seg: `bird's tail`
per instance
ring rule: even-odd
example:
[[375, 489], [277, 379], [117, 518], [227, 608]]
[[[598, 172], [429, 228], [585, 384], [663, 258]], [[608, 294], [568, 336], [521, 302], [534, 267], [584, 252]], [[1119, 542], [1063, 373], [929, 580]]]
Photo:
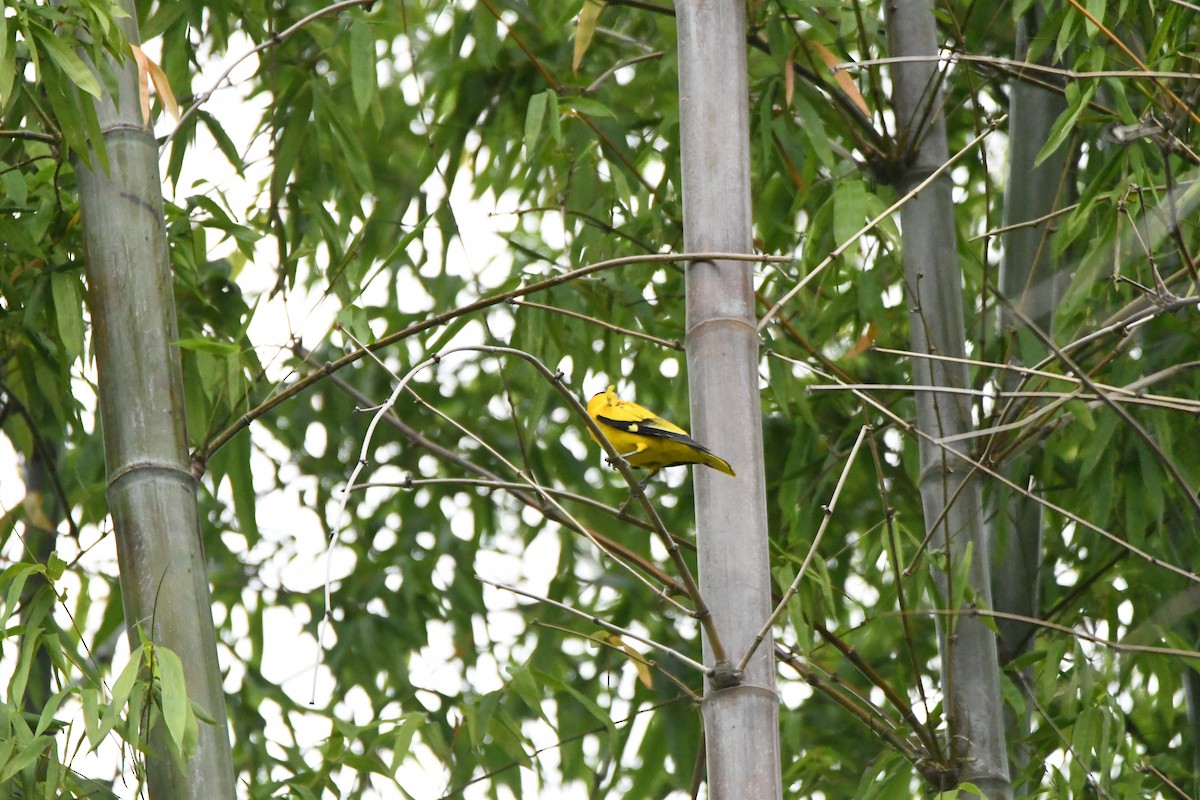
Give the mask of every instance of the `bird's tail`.
[[735, 478], [736, 474], [729, 463], [715, 455], [708, 452], [699, 452], [700, 462], [707, 466]]

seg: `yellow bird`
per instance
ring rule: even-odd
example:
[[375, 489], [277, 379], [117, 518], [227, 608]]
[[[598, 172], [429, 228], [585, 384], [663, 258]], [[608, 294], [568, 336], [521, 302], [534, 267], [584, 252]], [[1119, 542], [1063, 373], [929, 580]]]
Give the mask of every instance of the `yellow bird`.
[[[612, 386], [608, 386], [606, 390], [593, 396], [587, 406], [588, 413], [616, 450], [631, 466], [649, 470], [646, 481], [664, 467], [691, 464], [703, 464], [731, 476], [736, 475], [730, 464], [690, 437], [686, 431], [639, 405], [618, 398]], [[589, 430], [589, 435], [598, 442], [595, 435]]]

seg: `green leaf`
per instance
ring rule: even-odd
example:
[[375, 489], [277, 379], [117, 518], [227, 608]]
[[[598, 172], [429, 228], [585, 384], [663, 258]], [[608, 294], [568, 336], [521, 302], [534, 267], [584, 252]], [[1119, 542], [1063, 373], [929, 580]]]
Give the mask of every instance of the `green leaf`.
[[26, 630], [20, 641], [21, 648], [19, 661], [9, 684], [9, 696], [13, 698], [24, 698], [26, 688], [34, 657], [40, 648], [42, 633], [42, 627], [34, 626], [23, 620]]
[[821, 164], [831, 169], [841, 169], [844, 165], [840, 158], [834, 154], [830, 142], [830, 137], [819, 114], [802, 92], [797, 92], [792, 98], [792, 106], [799, 120], [802, 134], [811, 144], [813, 152]]
[[76, 689], [68, 688], [55, 693], [46, 702], [41, 711], [37, 725], [34, 731], [35, 735], [40, 735], [45, 732], [52, 722], [59, 706], [65, 697], [75, 694]]
[[232, 356], [237, 354], [240, 350], [237, 345], [226, 342], [220, 342], [204, 338], [185, 338], [176, 341], [175, 344], [182, 349], [217, 356]]
[[88, 739], [93, 751], [99, 746], [118, 721], [120, 713], [124, 708], [136, 683], [145, 653], [145, 645], [141, 645], [130, 654], [130, 659], [113, 685], [111, 702], [105, 710], [98, 727], [93, 731], [88, 731]]
[[99, 733], [101, 722], [99, 707], [100, 695], [99, 690], [90, 686], [85, 686], [80, 691], [85, 735], [93, 750], [103, 738]]
[[375, 45], [373, 27], [365, 18], [357, 17], [351, 22], [349, 33], [350, 65], [351, 85], [356, 107], [360, 115], [364, 113], [376, 99], [378, 90]]
[[0, 630], [6, 625], [10, 617], [20, 606], [20, 599], [26, 582], [31, 575], [43, 573], [44, 569], [40, 565], [24, 562], [10, 566], [0, 573], [0, 585], [9, 584], [5, 599], [4, 605], [0, 610]]
[[1067, 400], [1064, 407], [1083, 425], [1085, 429], [1091, 432], [1095, 431], [1097, 427], [1095, 419], [1087, 402], [1079, 399]]
[[0, 12], [0, 109], [6, 108], [16, 75], [16, 66], [15, 49], [13, 45], [14, 30], [8, 25], [8, 17]]
[[99, 101], [101, 97], [101, 87], [99, 81], [91, 68], [68, 47], [59, 36], [38, 25], [32, 25], [38, 44], [56, 66], [79, 88]]
[[28, 183], [23, 172], [15, 170], [5, 170], [0, 176], [0, 182], [7, 197], [12, 204], [18, 206], [24, 206], [28, 199]]
[[47, 560], [46, 569], [46, 573], [50, 581], [56, 581], [60, 579], [64, 573], [67, 564], [56, 552], [51, 552]]
[[227, 473], [233, 495], [234, 507], [240, 531], [246, 536], [248, 543], [252, 546], [261, 538], [257, 523], [257, 497], [253, 484], [252, 456], [251, 437], [245, 432], [230, 439], [224, 449], [228, 450]]
[[0, 765], [8, 764], [18, 744], [17, 738], [13, 736], [0, 738]]
[[532, 153], [536, 144], [543, 122], [548, 101], [548, 96], [552, 90], [546, 90], [531, 97], [526, 110], [524, 133], [525, 148], [528, 153]]
[[538, 715], [548, 723], [550, 722], [543, 707], [543, 694], [527, 665], [523, 665], [511, 671], [509, 686], [526, 706], [532, 712]]
[[182, 662], [174, 652], [157, 644], [153, 650], [156, 657], [161, 691], [161, 711], [175, 751], [186, 759], [189, 753], [188, 742], [188, 730], [190, 712]]
[[552, 138], [556, 145], [561, 146], [563, 142], [563, 137], [561, 123], [561, 117], [557, 93], [552, 92], [548, 92], [547, 115], [551, 138]]
[[54, 270], [50, 276], [58, 332], [64, 348], [71, 361], [79, 359], [84, 353], [84, 331], [82, 306], [78, 278], [73, 274]]
[[1068, 106], [1058, 118], [1047, 137], [1046, 141], [1035, 158], [1035, 165], [1039, 166], [1052, 154], [1059, 148], [1074, 129], [1079, 117], [1090, 101], [1095, 89], [1094, 84], [1090, 84], [1081, 91], [1078, 83], [1069, 83], [1066, 88], [1065, 93], [1068, 102]]
[[422, 712], [409, 712], [401, 716], [402, 723], [392, 732], [391, 738], [392, 762], [391, 767], [393, 774], [409, 755], [411, 751], [411, 744], [415, 734], [427, 722], [427, 715]]
[[833, 195], [834, 203], [833, 225], [835, 241], [839, 246], [847, 241], [860, 230], [866, 220], [866, 189], [863, 182], [851, 176], [836, 182]]
[[239, 176], [244, 174], [245, 164], [237, 147], [227, 133], [218, 119], [211, 114], [203, 110], [198, 110], [197, 115], [212, 136], [219, 149], [233, 167]]
[[568, 694], [581, 704], [587, 712], [603, 725], [608, 730], [610, 741], [615, 741], [617, 734], [616, 728], [609, 714], [592, 699], [583, 694], [573, 686], [563, 681], [557, 679], [541, 671], [537, 671], [537, 675], [541, 682]]
[[14, 752], [2, 771], [0, 771], [0, 783], [6, 782], [25, 769], [44, 757], [46, 751], [55, 746], [55, 736], [35, 736], [27, 742], [22, 742]]
[[598, 118], [616, 119], [617, 115], [606, 105], [596, 100], [577, 96], [562, 99], [561, 103], [563, 106], [585, 115]]

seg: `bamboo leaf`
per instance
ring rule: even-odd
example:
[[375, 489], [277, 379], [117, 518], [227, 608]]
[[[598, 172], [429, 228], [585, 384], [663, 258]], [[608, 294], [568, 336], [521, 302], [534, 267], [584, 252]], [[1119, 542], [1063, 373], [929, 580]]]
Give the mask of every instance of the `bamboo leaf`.
[[253, 483], [252, 455], [251, 438], [245, 434], [233, 438], [226, 447], [229, 451], [227, 465], [227, 473], [233, 497], [234, 507], [239, 529], [252, 547], [261, 538], [257, 522], [257, 497]]
[[378, 91], [378, 82], [376, 64], [375, 42], [372, 25], [365, 19], [357, 16], [351, 23], [349, 33], [350, 63], [350, 75], [352, 91], [358, 113], [363, 114], [376, 99]]
[[6, 107], [17, 75], [17, 70], [14, 43], [14, 30], [8, 25], [8, 17], [4, 14], [0, 14], [0, 108]]
[[852, 238], [863, 225], [866, 218], [866, 189], [863, 183], [855, 178], [847, 178], [837, 182], [834, 189], [834, 209], [833, 220], [835, 241], [840, 245]]
[[66, 697], [76, 694], [76, 690], [72, 688], [67, 688], [54, 693], [46, 702], [41, 711], [37, 725], [34, 731], [35, 735], [40, 735], [48, 729], [53, 721], [58, 708]]
[[79, 291], [79, 281], [75, 275], [55, 270], [50, 276], [57, 325], [60, 339], [71, 361], [81, 358], [84, 351], [84, 332], [81, 297]]
[[409, 755], [412, 747], [412, 741], [417, 731], [426, 723], [427, 715], [420, 712], [409, 712], [401, 716], [402, 723], [392, 732], [390, 747], [392, 754], [391, 768], [394, 773]]
[[162, 715], [175, 750], [186, 759], [190, 751], [188, 746], [189, 738], [187, 730], [189, 724], [190, 712], [182, 662], [174, 652], [160, 646], [155, 646], [154, 651], [160, 683]]
[[216, 117], [206, 111], [200, 110], [197, 115], [214, 139], [219, 149], [236, 171], [239, 176], [244, 174], [245, 164], [236, 146]]
[[[870, 111], [865, 100], [859, 91], [848, 71], [840, 70], [832, 73], [834, 80], [843, 92], [862, 112], [866, 116], [870, 117]], [[828, 49], [820, 42], [814, 39], [810, 39], [806, 43], [813, 48], [827, 67], [833, 68], [844, 60]]]
[[105, 710], [98, 726], [94, 731], [88, 732], [88, 740], [93, 751], [99, 746], [118, 721], [121, 712], [124, 708], [136, 683], [145, 653], [145, 645], [141, 645], [130, 654], [130, 659], [113, 685], [111, 702]]
[[101, 99], [101, 86], [93, 70], [55, 34], [38, 25], [32, 25], [31, 29], [35, 35], [37, 43], [50, 59], [76, 86], [96, 99]]
[[1071, 83], [1066, 86], [1065, 94], [1068, 104], [1067, 109], [1059, 116], [1047, 137], [1046, 141], [1035, 157], [1035, 165], [1040, 165], [1063, 144], [1066, 139], [1075, 129], [1076, 123], [1094, 94], [1094, 85], [1089, 84], [1087, 88], [1080, 90], [1078, 83]]
[[56, 740], [54, 736], [43, 736], [35, 737], [20, 744], [14, 751], [0, 773], [0, 783], [7, 782], [14, 776], [44, 757], [46, 751], [55, 746]]
[[653, 681], [649, 666], [643, 656], [624, 642], [620, 636], [614, 633], [610, 633], [606, 635], [610, 642], [624, 652], [635, 669], [639, 680], [647, 688], [653, 688]]
[[562, 99], [562, 105], [578, 113], [597, 118], [615, 119], [616, 115], [613, 110], [603, 103], [594, 99], [581, 97], [571, 97]]
[[20, 599], [26, 582], [30, 575], [42, 573], [40, 565], [24, 562], [23, 563], [13, 564], [0, 573], [0, 587], [8, 583], [8, 589], [3, 606], [0, 610], [0, 630], [6, 625], [10, 616], [20, 607]]
[[572, 62], [572, 72], [578, 75], [579, 67], [591, 43], [600, 17], [605, 7], [603, 0], [585, 0], [583, 7], [580, 12], [576, 29]]
[[1067, 401], [1065, 404], [1066, 409], [1082, 424], [1084, 428], [1090, 432], [1094, 432], [1097, 428], [1095, 419], [1088, 404], [1081, 400], [1076, 399]]
[[222, 342], [204, 338], [188, 337], [176, 341], [175, 343], [180, 349], [216, 356], [233, 356], [239, 352], [238, 346], [228, 342]]
[[551, 90], [546, 90], [531, 97], [526, 110], [524, 133], [524, 141], [527, 152], [532, 153], [542, 127], [549, 95]]
[[[130, 45], [133, 50], [140, 71], [144, 70], [144, 77], [140, 77], [140, 83], [147, 77], [154, 87], [156, 93], [168, 113], [176, 120], [180, 119], [180, 114], [176, 100], [167, 77], [159, 65], [152, 60], [136, 45]], [[147, 124], [149, 122], [149, 107], [147, 98], [145, 108]]]
[[101, 717], [99, 708], [100, 696], [99, 690], [94, 687], [86, 686], [80, 690], [85, 735], [93, 751], [104, 737], [99, 734], [101, 723]]
[[[20, 655], [17, 666], [9, 683], [9, 697], [23, 699], [34, 657], [40, 648], [43, 629], [40, 624], [36, 626], [30, 622], [23, 620], [25, 630], [20, 642]], [[32, 609], [24, 609], [27, 614]]]

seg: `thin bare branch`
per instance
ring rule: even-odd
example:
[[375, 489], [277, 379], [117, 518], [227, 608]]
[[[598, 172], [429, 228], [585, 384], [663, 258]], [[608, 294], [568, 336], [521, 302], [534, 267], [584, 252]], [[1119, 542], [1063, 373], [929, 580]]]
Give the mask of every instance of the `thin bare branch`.
[[[906, 612], [917, 615], [987, 617], [1012, 620], [1058, 632], [1122, 653], [1142, 653], [1192, 659], [1200, 661], [1200, 651], [1149, 645], [1132, 644], [1107, 639], [1076, 628], [1040, 619], [1012, 613], [976, 608], [969, 609], [931, 609]], [[889, 616], [890, 612], [883, 615]]]
[[951, 52], [946, 52], [935, 55], [920, 55], [888, 57], [841, 63], [831, 67], [831, 72], [856, 70], [874, 66], [919, 62], [935, 62], [949, 64], [960, 62], [983, 64], [1018, 73], [1029, 72], [1059, 76], [1071, 80], [1107, 78], [1149, 78], [1194, 81], [1200, 80], [1200, 74], [1184, 72], [1170, 72], [1147, 70], [1124, 70], [1078, 71], [999, 56], [983, 56]]
[[707, 674], [709, 670], [701, 663], [694, 660], [679, 652], [625, 628], [618, 626], [590, 613], [581, 611], [563, 603], [476, 575], [476, 579], [483, 583], [542, 603], [551, 605], [568, 613], [587, 620], [600, 627], [625, 637], [642, 643], [703, 674]]
[[664, 339], [644, 332], [622, 327], [597, 318], [567, 309], [526, 300], [513, 301], [515, 307], [526, 307], [573, 318], [625, 337], [642, 339], [663, 348], [681, 352], [685, 349], [679, 341]]
[[775, 315], [810, 282], [855, 243], [941, 176], [961, 158], [971, 151], [981, 142], [990, 135], [1007, 119], [1007, 114], [989, 122], [984, 131], [977, 135], [961, 149], [890, 206], [870, 221], [835, 249], [805, 276], [764, 314], [756, 327], [760, 333]]
[[[978, 471], [996, 480], [1008, 488], [1077, 524], [1096, 533], [1154, 566], [1159, 566], [1192, 582], [1200, 583], [1200, 575], [1170, 563], [1142, 549], [1100, 526], [1012, 481], [991, 467], [939, 441], [931, 435], [917, 429], [913, 425], [867, 393], [860, 390], [851, 390], [854, 394], [893, 422], [900, 430], [924, 439], [946, 450], [958, 460], [970, 465], [973, 471]], [[837, 380], [833, 376], [816, 370], [809, 364], [803, 364], [828, 380]], [[770, 353], [775, 357], [794, 363], [801, 363], [777, 353]]]
[[775, 608], [757, 634], [737, 668], [739, 672], [745, 669], [756, 650], [768, 634], [775, 623], [784, 613], [788, 603], [795, 594], [817, 552], [819, 545], [828, 526], [852, 465], [865, 438], [870, 429], [868, 425], [863, 425], [846, 459], [845, 464], [833, 491], [829, 502], [822, 507], [823, 517], [806, 556], [791, 583]]
[[795, 260], [788, 256], [703, 252], [674, 254], [669, 253], [637, 255], [611, 259], [576, 268], [528, 285], [489, 296], [449, 311], [433, 315], [326, 364], [279, 390], [237, 419], [194, 451], [192, 455], [192, 475], [198, 479], [206, 471], [208, 459], [234, 436], [257, 419], [283, 402], [301, 393], [329, 375], [364, 358], [370, 352], [375, 352], [415, 335], [443, 325], [457, 318], [551, 288], [600, 271], [635, 264], [725, 260], [772, 263], [783, 263]]

